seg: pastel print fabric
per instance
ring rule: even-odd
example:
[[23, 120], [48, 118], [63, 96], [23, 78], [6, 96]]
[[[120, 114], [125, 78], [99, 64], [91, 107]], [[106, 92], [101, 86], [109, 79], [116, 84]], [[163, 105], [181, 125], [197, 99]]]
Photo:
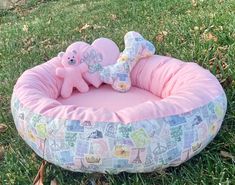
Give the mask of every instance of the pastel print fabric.
[[149, 172], [156, 169], [179, 165], [201, 151], [216, 135], [219, 130], [225, 114], [227, 103], [225, 94], [222, 94], [207, 104], [185, 113], [178, 115], [174, 115], [161, 118], [133, 122], [126, 125], [121, 123], [109, 122], [96, 122], [60, 119], [56, 118], [43, 116], [28, 109], [14, 96], [12, 98], [12, 112], [17, 129], [20, 135], [37, 154], [48, 161], [69, 170], [83, 172], [87, 172], [118, 173], [122, 171], [133, 172]]

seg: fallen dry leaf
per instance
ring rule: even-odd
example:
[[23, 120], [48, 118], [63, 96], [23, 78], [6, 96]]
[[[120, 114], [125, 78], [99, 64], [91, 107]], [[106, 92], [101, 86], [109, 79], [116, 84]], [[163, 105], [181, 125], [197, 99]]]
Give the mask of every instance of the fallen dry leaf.
[[[226, 46], [222, 46], [224, 47], [218, 47], [214, 53], [213, 57], [209, 60], [209, 67], [210, 69], [214, 69], [216, 70], [216, 74], [218, 75], [220, 74], [229, 68], [229, 64], [227, 62], [226, 55], [228, 47]], [[224, 79], [224, 81], [227, 81], [227, 79]], [[221, 83], [223, 83], [222, 81]]]
[[232, 159], [233, 162], [235, 162], [235, 158], [231, 153], [224, 151], [220, 151], [220, 154], [222, 157]]
[[37, 160], [36, 156], [37, 155], [33, 152], [30, 157], [30, 158], [32, 161], [36, 161]]
[[209, 16], [211, 18], [213, 18], [217, 15], [214, 13], [210, 13]]
[[29, 28], [28, 25], [23, 25], [23, 30], [24, 32], [28, 32]]
[[191, 3], [192, 1], [192, 6], [196, 7], [197, 5], [197, 0], [192, 0]]
[[165, 53], [165, 56], [171, 57], [173, 56], [169, 53]]
[[209, 41], [213, 40], [215, 42], [219, 41], [218, 40], [218, 38], [210, 32], [206, 33], [203, 33], [202, 38], [204, 39], [202, 40]]
[[193, 12], [191, 10], [187, 10], [186, 12], [187, 14], [191, 14]]
[[106, 28], [105, 26], [96, 25], [96, 24], [92, 27], [95, 29]]
[[220, 26], [218, 27], [220, 31], [223, 31], [223, 26]]
[[47, 162], [44, 160], [43, 160], [41, 165], [40, 166], [37, 174], [35, 178], [34, 177], [33, 185], [43, 185], [44, 171], [45, 167]]
[[49, 17], [49, 20], [45, 23], [49, 25], [51, 23], [52, 17]]
[[95, 184], [98, 185], [110, 185], [110, 183], [109, 182], [99, 181]]
[[194, 26], [194, 31], [198, 31], [199, 29], [199, 27], [198, 26]]
[[91, 26], [92, 25], [86, 24], [80, 28], [79, 31], [79, 32], [83, 32], [82, 31], [87, 29], [91, 27]]
[[226, 53], [227, 53], [228, 48], [227, 44], [226, 46], [222, 46], [224, 47], [220, 46], [217, 48], [215, 54], [213, 55], [219, 58], [219, 59], [223, 59]]
[[167, 31], [163, 31], [159, 32], [159, 33], [156, 37], [156, 41], [160, 43], [163, 42], [168, 33]]
[[50, 183], [50, 185], [58, 185], [58, 183], [56, 179], [54, 178]]
[[117, 15], [113, 14], [111, 14], [111, 18], [113, 21], [117, 19]]
[[225, 78], [222, 78], [219, 80], [223, 88], [226, 89], [231, 87], [231, 83], [232, 85], [234, 81], [231, 76], [229, 76]]
[[5, 151], [3, 146], [0, 146], [0, 159], [1, 161], [4, 157], [4, 155]]
[[217, 74], [215, 75], [218, 80], [222, 80], [223, 76], [222, 74]]
[[36, 183], [32, 185], [43, 185], [43, 182], [39, 181], [41, 182], [38, 181], [36, 182], [34, 182]]
[[164, 40], [164, 36], [162, 34], [158, 34], [156, 37], [156, 41], [160, 43]]
[[8, 126], [4, 124], [0, 124], [0, 133], [2, 133], [6, 131], [8, 127], [6, 127]]
[[219, 75], [221, 74], [221, 71], [225, 71], [229, 66], [224, 60], [223, 62], [223, 58], [218, 61], [217, 60], [218, 58], [217, 57], [213, 57], [213, 58], [209, 60], [209, 68], [212, 69], [214, 68], [216, 70], [216, 74]]
[[167, 31], [162, 31], [162, 33], [165, 37], [168, 33]]

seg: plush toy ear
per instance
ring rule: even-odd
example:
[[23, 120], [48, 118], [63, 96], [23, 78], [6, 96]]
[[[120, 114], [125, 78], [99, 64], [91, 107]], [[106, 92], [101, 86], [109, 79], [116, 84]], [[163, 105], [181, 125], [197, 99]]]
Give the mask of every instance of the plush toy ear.
[[60, 52], [58, 55], [58, 57], [62, 58], [64, 54], [64, 52]]
[[77, 55], [77, 51], [76, 50], [72, 50], [72, 53], [76, 55]]

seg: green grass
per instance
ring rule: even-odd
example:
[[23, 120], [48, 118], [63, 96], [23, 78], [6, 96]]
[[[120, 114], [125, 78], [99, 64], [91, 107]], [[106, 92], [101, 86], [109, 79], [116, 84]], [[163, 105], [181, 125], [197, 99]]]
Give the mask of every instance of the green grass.
[[[4, 133], [0, 133], [0, 143], [5, 149], [5, 156], [0, 162], [0, 184], [15, 184], [24, 185], [31, 184], [41, 161], [17, 134], [10, 111], [10, 99], [13, 87], [17, 79], [23, 71], [47, 60], [66, 48], [72, 41], [81, 40], [91, 42], [100, 36], [111, 38], [123, 49], [123, 37], [126, 32], [132, 30], [138, 31], [154, 43], [157, 48], [157, 54], [168, 55], [187, 61], [195, 61], [219, 77], [228, 97], [228, 109], [224, 123], [218, 135], [212, 143], [198, 155], [179, 167], [169, 168], [160, 172], [154, 172], [146, 174], [134, 174], [122, 173], [118, 175], [86, 174], [69, 172], [51, 164], [47, 165], [45, 176], [45, 184], [49, 184], [52, 179], [56, 178], [59, 184], [87, 184], [89, 178], [94, 178], [97, 184], [150, 184], [191, 185], [195, 184], [210, 185], [235, 185], [235, 165], [231, 159], [220, 156], [220, 151], [227, 151], [235, 156], [235, 67], [234, 63], [235, 55], [235, 0], [196, 0], [196, 5], [189, 0], [147, 0], [143, 1], [137, 0], [126, 1], [122, 0], [99, 0], [95, 1], [79, 0], [71, 0], [45, 1], [29, 0], [27, 4], [8, 11], [4, 10], [0, 11], [0, 123], [8, 124], [8, 130]], [[90, 24], [89, 28], [78, 32], [85, 24]], [[165, 34], [164, 39], [158, 39], [162, 37], [162, 30]], [[222, 64], [228, 64], [227, 68], [223, 68]]]

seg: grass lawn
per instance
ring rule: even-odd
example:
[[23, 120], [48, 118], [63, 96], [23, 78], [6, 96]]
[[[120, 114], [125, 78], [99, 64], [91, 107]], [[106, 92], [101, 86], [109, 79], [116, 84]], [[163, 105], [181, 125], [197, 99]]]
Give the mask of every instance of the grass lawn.
[[122, 0], [60, 0], [56, 1], [50, 0], [29, 0], [25, 5], [9, 10], [0, 10], [0, 123], [6, 124], [8, 128], [4, 133], [0, 133], [0, 145], [5, 148], [4, 158], [0, 159], [0, 185], [11, 184], [27, 185], [31, 183], [42, 160], [38, 157], [34, 153], [19, 136], [14, 125], [10, 110], [10, 100], [14, 84], [23, 71], [36, 65], [44, 62], [56, 55], [74, 41], [79, 40], [90, 42], [99, 37], [107, 37], [113, 40], [123, 49], [123, 37], [126, 32], [132, 30], [138, 31], [155, 44], [158, 54], [167, 55], [188, 61], [194, 61], [208, 69], [219, 78], [226, 92], [228, 99], [228, 110], [220, 132], [213, 142], [197, 156], [180, 166], [146, 174], [134, 174], [122, 173], [118, 175], [86, 174], [69, 172], [51, 164], [47, 165], [45, 176], [45, 184], [49, 184], [55, 177], [60, 185], [88, 184], [88, 179], [94, 178], [97, 184], [137, 184], [157, 184], [191, 185], [196, 184], [211, 185], [235, 185], [235, 162], [229, 156], [221, 155], [221, 151], [225, 151], [235, 156], [235, 45], [235, 0], [147, 0], [143, 1], [137, 0], [126, 1]]

